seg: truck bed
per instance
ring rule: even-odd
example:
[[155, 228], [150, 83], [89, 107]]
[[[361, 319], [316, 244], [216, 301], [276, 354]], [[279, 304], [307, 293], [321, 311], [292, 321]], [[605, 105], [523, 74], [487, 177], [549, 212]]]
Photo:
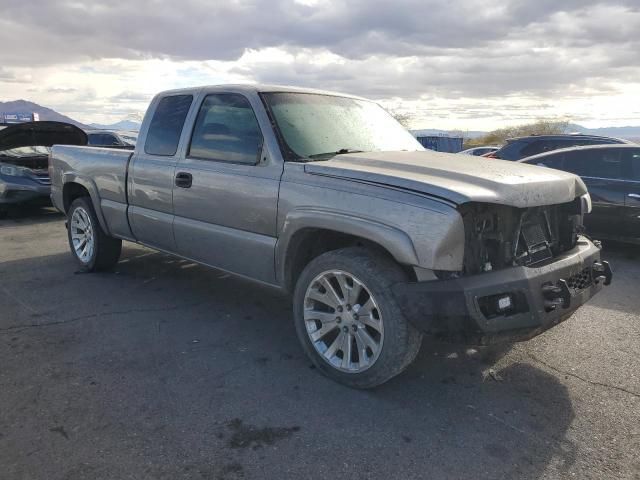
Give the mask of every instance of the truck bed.
[[102, 214], [101, 222], [106, 219], [105, 226], [109, 225], [113, 229], [124, 229], [120, 233], [127, 233], [129, 229], [126, 218], [127, 204], [127, 188], [126, 184], [128, 164], [134, 152], [130, 151], [106, 148], [54, 145], [50, 153], [49, 164], [51, 179], [51, 195], [54, 206], [62, 211], [66, 210], [65, 200], [63, 189], [64, 184], [71, 181], [81, 184], [88, 190], [94, 202], [100, 205]]

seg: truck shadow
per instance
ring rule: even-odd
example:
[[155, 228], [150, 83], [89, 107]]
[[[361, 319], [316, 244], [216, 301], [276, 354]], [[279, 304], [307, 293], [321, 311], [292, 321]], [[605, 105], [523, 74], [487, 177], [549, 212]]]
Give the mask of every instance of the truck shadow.
[[12, 207], [9, 209], [4, 217], [0, 217], [0, 229], [2, 226], [19, 225], [29, 225], [59, 221], [64, 220], [64, 215], [51, 206], [20, 205]]
[[[539, 478], [551, 471], [562, 476], [575, 463], [576, 447], [566, 436], [575, 414], [567, 388], [555, 377], [509, 351], [509, 345], [488, 355], [460, 346], [426, 342], [416, 362], [405, 373], [371, 392], [347, 389], [319, 375], [301, 351], [293, 328], [289, 300], [271, 291], [167, 255], [128, 245], [114, 273], [73, 275], [75, 267], [68, 253], [4, 263], [0, 268], [16, 297], [0, 295], [0, 308], [9, 313], [0, 320], [0, 361], [5, 365], [12, 388], [0, 397], [0, 425], [17, 425], [33, 433], [16, 439], [4, 432], [12, 447], [4, 453], [10, 458], [28, 447], [57, 453], [68, 470], [93, 461], [97, 451], [108, 448], [112, 459], [128, 458], [130, 451], [145, 452], [144, 464], [154, 466], [146, 475], [177, 477], [183, 464], [217, 475], [210, 456], [224, 457], [249, 477], [279, 477], [285, 461], [291, 478], [306, 478], [310, 471], [354, 478], [392, 478], [397, 471], [404, 478]], [[72, 449], [61, 451], [36, 434], [51, 415], [57, 417], [56, 432], [66, 424], [73, 424]], [[21, 404], [17, 411], [5, 407]], [[154, 449], [159, 443], [169, 448]]]

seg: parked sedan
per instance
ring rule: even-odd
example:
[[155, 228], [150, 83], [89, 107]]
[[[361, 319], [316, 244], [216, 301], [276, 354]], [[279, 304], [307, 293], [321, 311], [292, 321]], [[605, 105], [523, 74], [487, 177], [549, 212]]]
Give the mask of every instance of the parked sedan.
[[467, 149], [458, 153], [462, 154], [476, 156], [483, 156], [494, 152], [498, 150], [501, 146], [482, 146], [480, 147], [475, 147]]
[[496, 151], [485, 156], [489, 158], [495, 158], [515, 161], [535, 155], [559, 149], [577, 146], [608, 144], [626, 144], [631, 142], [616, 138], [592, 135], [576, 134], [556, 134], [552, 135], [534, 135], [509, 139], [506, 144]]
[[27, 203], [50, 203], [50, 182], [48, 170], [48, 161], [49, 147], [55, 144], [86, 145], [87, 135], [79, 128], [67, 123], [46, 121], [39, 121], [12, 125], [0, 131], [0, 216], [5, 215], [9, 206]]
[[629, 144], [625, 145], [603, 145], [579, 147], [558, 150], [530, 157], [521, 162], [572, 172], [581, 176], [588, 188], [593, 204], [593, 212], [584, 219], [587, 230], [598, 237], [640, 243], [640, 145]]

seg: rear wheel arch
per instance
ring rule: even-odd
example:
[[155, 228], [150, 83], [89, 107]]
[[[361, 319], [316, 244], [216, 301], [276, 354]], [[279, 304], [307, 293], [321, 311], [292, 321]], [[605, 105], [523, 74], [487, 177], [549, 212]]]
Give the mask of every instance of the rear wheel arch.
[[109, 230], [103, 215], [99, 197], [95, 185], [91, 182], [79, 177], [74, 176], [64, 180], [62, 191], [62, 198], [64, 213], [68, 214], [70, 206], [77, 198], [88, 197], [92, 204], [99, 223], [105, 233], [109, 234]]
[[64, 184], [63, 189], [63, 205], [64, 211], [66, 214], [69, 210], [74, 200], [81, 197], [90, 197], [90, 194], [86, 187], [79, 183], [75, 182], [69, 182]]

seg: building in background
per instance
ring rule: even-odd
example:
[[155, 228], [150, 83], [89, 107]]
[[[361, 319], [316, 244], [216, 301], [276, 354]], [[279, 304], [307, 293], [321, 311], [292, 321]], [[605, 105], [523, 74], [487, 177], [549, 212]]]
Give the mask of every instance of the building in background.
[[0, 124], [13, 124], [29, 122], [35, 121], [39, 121], [39, 114], [34, 112], [0, 112]]
[[422, 135], [414, 133], [414, 135], [418, 141], [422, 144], [422, 146], [428, 149], [440, 152], [457, 153], [463, 150], [463, 138], [445, 135]]

